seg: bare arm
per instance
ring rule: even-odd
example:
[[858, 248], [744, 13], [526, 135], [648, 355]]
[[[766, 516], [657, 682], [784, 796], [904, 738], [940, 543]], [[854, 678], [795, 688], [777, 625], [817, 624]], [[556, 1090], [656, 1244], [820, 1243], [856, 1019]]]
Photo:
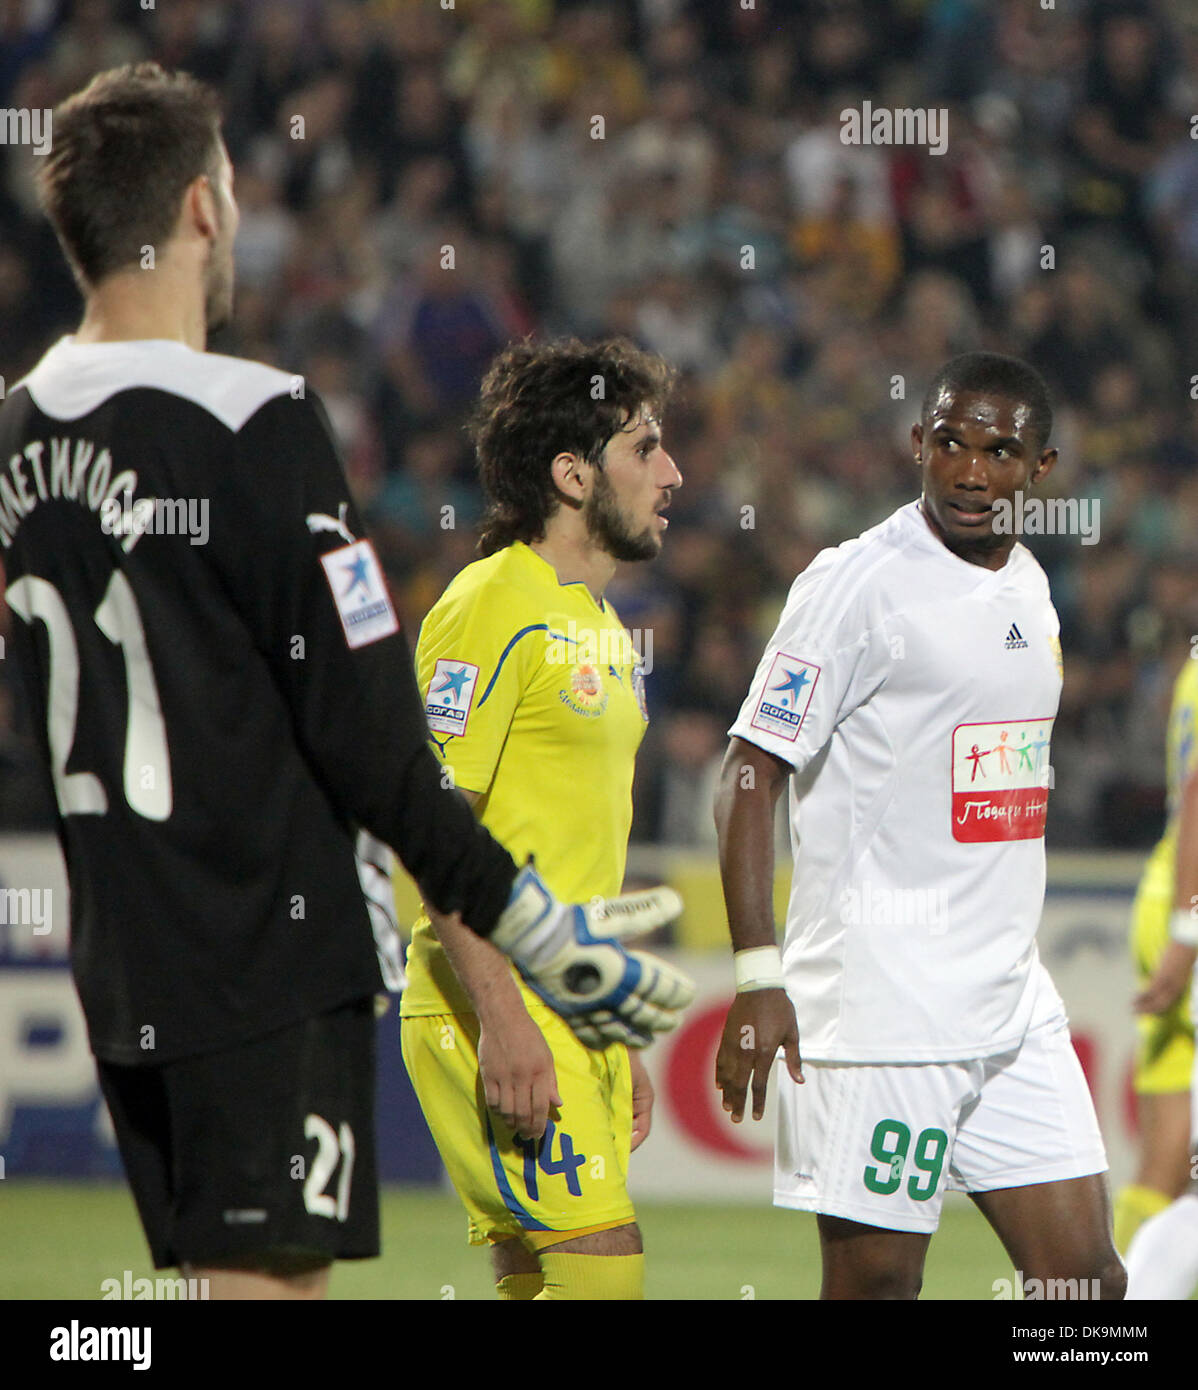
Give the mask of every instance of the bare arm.
[[[1193, 922], [1198, 913], [1198, 770], [1189, 776], [1182, 789], [1178, 823], [1175, 877], [1174, 916], [1183, 912]], [[1163, 1013], [1172, 1008], [1183, 996], [1192, 974], [1198, 949], [1179, 940], [1170, 939], [1162, 956], [1158, 969], [1146, 988], [1137, 996], [1134, 1006], [1139, 1013]]]
[[737, 737], [732, 738], [724, 760], [715, 805], [715, 817], [718, 833], [720, 870], [734, 951], [776, 944], [773, 904], [775, 808], [791, 769], [773, 755]]
[[[715, 806], [722, 883], [734, 951], [776, 945], [773, 905], [775, 807], [792, 769], [787, 764], [745, 740], [733, 736], [724, 761]], [[784, 1047], [791, 1076], [802, 1083], [797, 1022], [785, 989], [769, 988], [738, 993], [726, 1020], [717, 1059], [716, 1083], [723, 1093], [723, 1106], [736, 1124], [742, 1120], [749, 1081], [753, 1079], [753, 1119], [763, 1118], [769, 1072], [779, 1046]]]
[[[479, 1061], [487, 1102], [522, 1138], [541, 1138], [553, 1106], [561, 1106], [551, 1054], [541, 1032], [529, 1014], [507, 958], [487, 940], [468, 929], [457, 914], [446, 916], [429, 909], [434, 930], [480, 1021]], [[462, 789], [462, 794], [473, 808], [479, 795]]]

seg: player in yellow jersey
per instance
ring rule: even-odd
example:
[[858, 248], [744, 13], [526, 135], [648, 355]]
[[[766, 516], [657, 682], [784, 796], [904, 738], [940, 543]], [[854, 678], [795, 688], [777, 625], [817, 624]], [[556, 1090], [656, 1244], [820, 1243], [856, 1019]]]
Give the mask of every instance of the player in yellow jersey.
[[[661, 417], [673, 376], [663, 361], [616, 340], [593, 346], [567, 341], [507, 348], [488, 371], [472, 431], [488, 508], [477, 560], [455, 578], [422, 625], [415, 659], [432, 735], [451, 779], [515, 856], [535, 851], [537, 868], [553, 893], [583, 900], [618, 892], [624, 875], [634, 761], [647, 721], [641, 662], [604, 591], [619, 561], [649, 560], [661, 550], [667, 505], [682, 476], [662, 444]], [[487, 941], [420, 920], [414, 930], [402, 1007], [404, 1059], [445, 1165], [469, 1213], [471, 1243], [490, 1242], [499, 1295], [505, 1299], [631, 1299], [643, 1297], [643, 1248], [625, 1183], [629, 1153], [648, 1133], [652, 1094], [644, 1069], [623, 1043], [589, 1049], [524, 985]]]
[[[1173, 836], [1172, 895], [1165, 943], [1153, 977], [1135, 1001], [1138, 1012], [1162, 1019], [1177, 1013], [1191, 982], [1198, 948], [1198, 755], [1195, 750], [1195, 711], [1198, 706], [1198, 661], [1188, 660], [1177, 683], [1170, 725], [1169, 765], [1170, 781], [1170, 830]], [[1179, 1105], [1182, 1140], [1176, 1147], [1189, 1157], [1171, 1173], [1180, 1195], [1142, 1223], [1131, 1238], [1127, 1255], [1129, 1300], [1183, 1300], [1192, 1297], [1198, 1284], [1198, 1069], [1192, 1075], [1188, 1106]]]
[[[1150, 858], [1140, 882], [1133, 911], [1131, 945], [1142, 992], [1138, 1000], [1140, 1040], [1135, 1076], [1140, 1132], [1140, 1161], [1134, 1180], [1120, 1191], [1115, 1202], [1115, 1242], [1125, 1254], [1139, 1225], [1170, 1204], [1185, 1188], [1190, 1176], [1190, 1090], [1194, 1059], [1194, 1024], [1190, 1012], [1188, 970], [1179, 982], [1169, 977], [1168, 966], [1176, 968], [1179, 952], [1170, 938], [1170, 923], [1176, 897], [1178, 829], [1185, 787], [1198, 766], [1198, 660], [1186, 660], [1175, 684], [1167, 735], [1168, 817], [1165, 833]], [[1164, 965], [1167, 978], [1159, 983], [1152, 978]]]

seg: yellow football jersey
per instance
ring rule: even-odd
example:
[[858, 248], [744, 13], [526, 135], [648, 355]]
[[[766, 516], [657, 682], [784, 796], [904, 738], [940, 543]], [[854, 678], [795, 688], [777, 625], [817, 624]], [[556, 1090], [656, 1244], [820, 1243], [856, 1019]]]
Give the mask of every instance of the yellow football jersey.
[[1184, 784], [1198, 765], [1198, 662], [1192, 658], [1185, 662], [1175, 683], [1167, 737], [1167, 775], [1169, 828], [1175, 836]]
[[1175, 683], [1167, 732], [1166, 751], [1167, 781], [1167, 821], [1164, 835], [1154, 850], [1144, 874], [1144, 883], [1150, 882], [1170, 898], [1171, 905], [1178, 820], [1182, 789], [1198, 763], [1198, 662], [1190, 659], [1184, 663]]
[[[583, 581], [562, 584], [552, 566], [521, 542], [463, 569], [425, 619], [417, 643], [416, 664], [432, 738], [456, 786], [478, 794], [477, 815], [521, 864], [532, 854], [547, 885], [562, 901], [583, 901], [620, 892], [632, 812], [631, 792], [635, 755], [647, 724], [642, 665], [612, 605], [595, 599]], [[409, 983], [401, 1002], [405, 1017], [474, 1011], [424, 914], [416, 923], [408, 956]]]
[[[1167, 762], [1168, 817], [1165, 832], [1151, 855], [1138, 886], [1132, 915], [1131, 946], [1139, 983], [1142, 988], [1154, 974], [1169, 938], [1169, 920], [1173, 909], [1178, 820], [1183, 786], [1198, 764], [1198, 661], [1187, 659], [1175, 683], [1167, 734], [1166, 754]], [[1189, 990], [1182, 1000], [1164, 1015], [1145, 1015], [1136, 1019], [1141, 1041], [1136, 1060], [1135, 1089], [1141, 1092], [1170, 1092], [1188, 1090], [1193, 1066], [1194, 1040]]]

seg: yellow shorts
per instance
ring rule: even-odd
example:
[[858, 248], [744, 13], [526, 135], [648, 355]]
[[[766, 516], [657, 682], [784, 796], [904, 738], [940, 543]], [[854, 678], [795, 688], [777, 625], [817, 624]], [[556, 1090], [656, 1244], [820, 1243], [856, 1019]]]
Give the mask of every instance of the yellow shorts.
[[562, 1106], [539, 1143], [516, 1139], [511, 1130], [485, 1106], [477, 1058], [479, 1023], [474, 1014], [403, 1017], [401, 1031], [403, 1057], [434, 1140], [469, 1217], [468, 1240], [474, 1245], [519, 1237], [533, 1250], [559, 1242], [560, 1232], [581, 1234], [627, 1224], [636, 1218], [625, 1186], [632, 1131], [632, 1088], [627, 1048], [618, 1044], [596, 1051], [583, 1046], [556, 1013], [535, 1005], [529, 1009], [551, 1049]]
[[[1139, 1039], [1136, 1057], [1134, 1086], [1137, 1093], [1150, 1094], [1189, 1091], [1194, 1065], [1194, 1026], [1190, 1010], [1190, 995], [1189, 990], [1177, 1006], [1163, 1015], [1137, 1015]], [[1146, 986], [1158, 966], [1169, 937], [1169, 923], [1173, 899], [1173, 873], [1155, 872], [1154, 862], [1141, 880], [1132, 912], [1131, 949], [1140, 989]]]

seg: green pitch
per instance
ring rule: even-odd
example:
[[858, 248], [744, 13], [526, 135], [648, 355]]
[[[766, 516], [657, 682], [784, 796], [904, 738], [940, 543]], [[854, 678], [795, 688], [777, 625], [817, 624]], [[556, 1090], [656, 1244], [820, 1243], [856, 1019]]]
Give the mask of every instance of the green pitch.
[[[819, 1293], [818, 1242], [813, 1216], [754, 1206], [642, 1203], [638, 1211], [648, 1253], [647, 1296], [652, 1299], [811, 1299]], [[103, 1279], [154, 1277], [128, 1189], [118, 1185], [9, 1180], [0, 1183], [0, 1301], [25, 1298], [99, 1299]], [[454, 1198], [420, 1189], [391, 1188], [383, 1197], [383, 1256], [377, 1260], [338, 1265], [330, 1289], [334, 1298], [493, 1299], [485, 1253], [465, 1245], [465, 1219]], [[966, 1200], [948, 1200], [928, 1257], [923, 1298], [993, 1299], [992, 1281], [1011, 1277], [1011, 1267], [997, 1239]]]

